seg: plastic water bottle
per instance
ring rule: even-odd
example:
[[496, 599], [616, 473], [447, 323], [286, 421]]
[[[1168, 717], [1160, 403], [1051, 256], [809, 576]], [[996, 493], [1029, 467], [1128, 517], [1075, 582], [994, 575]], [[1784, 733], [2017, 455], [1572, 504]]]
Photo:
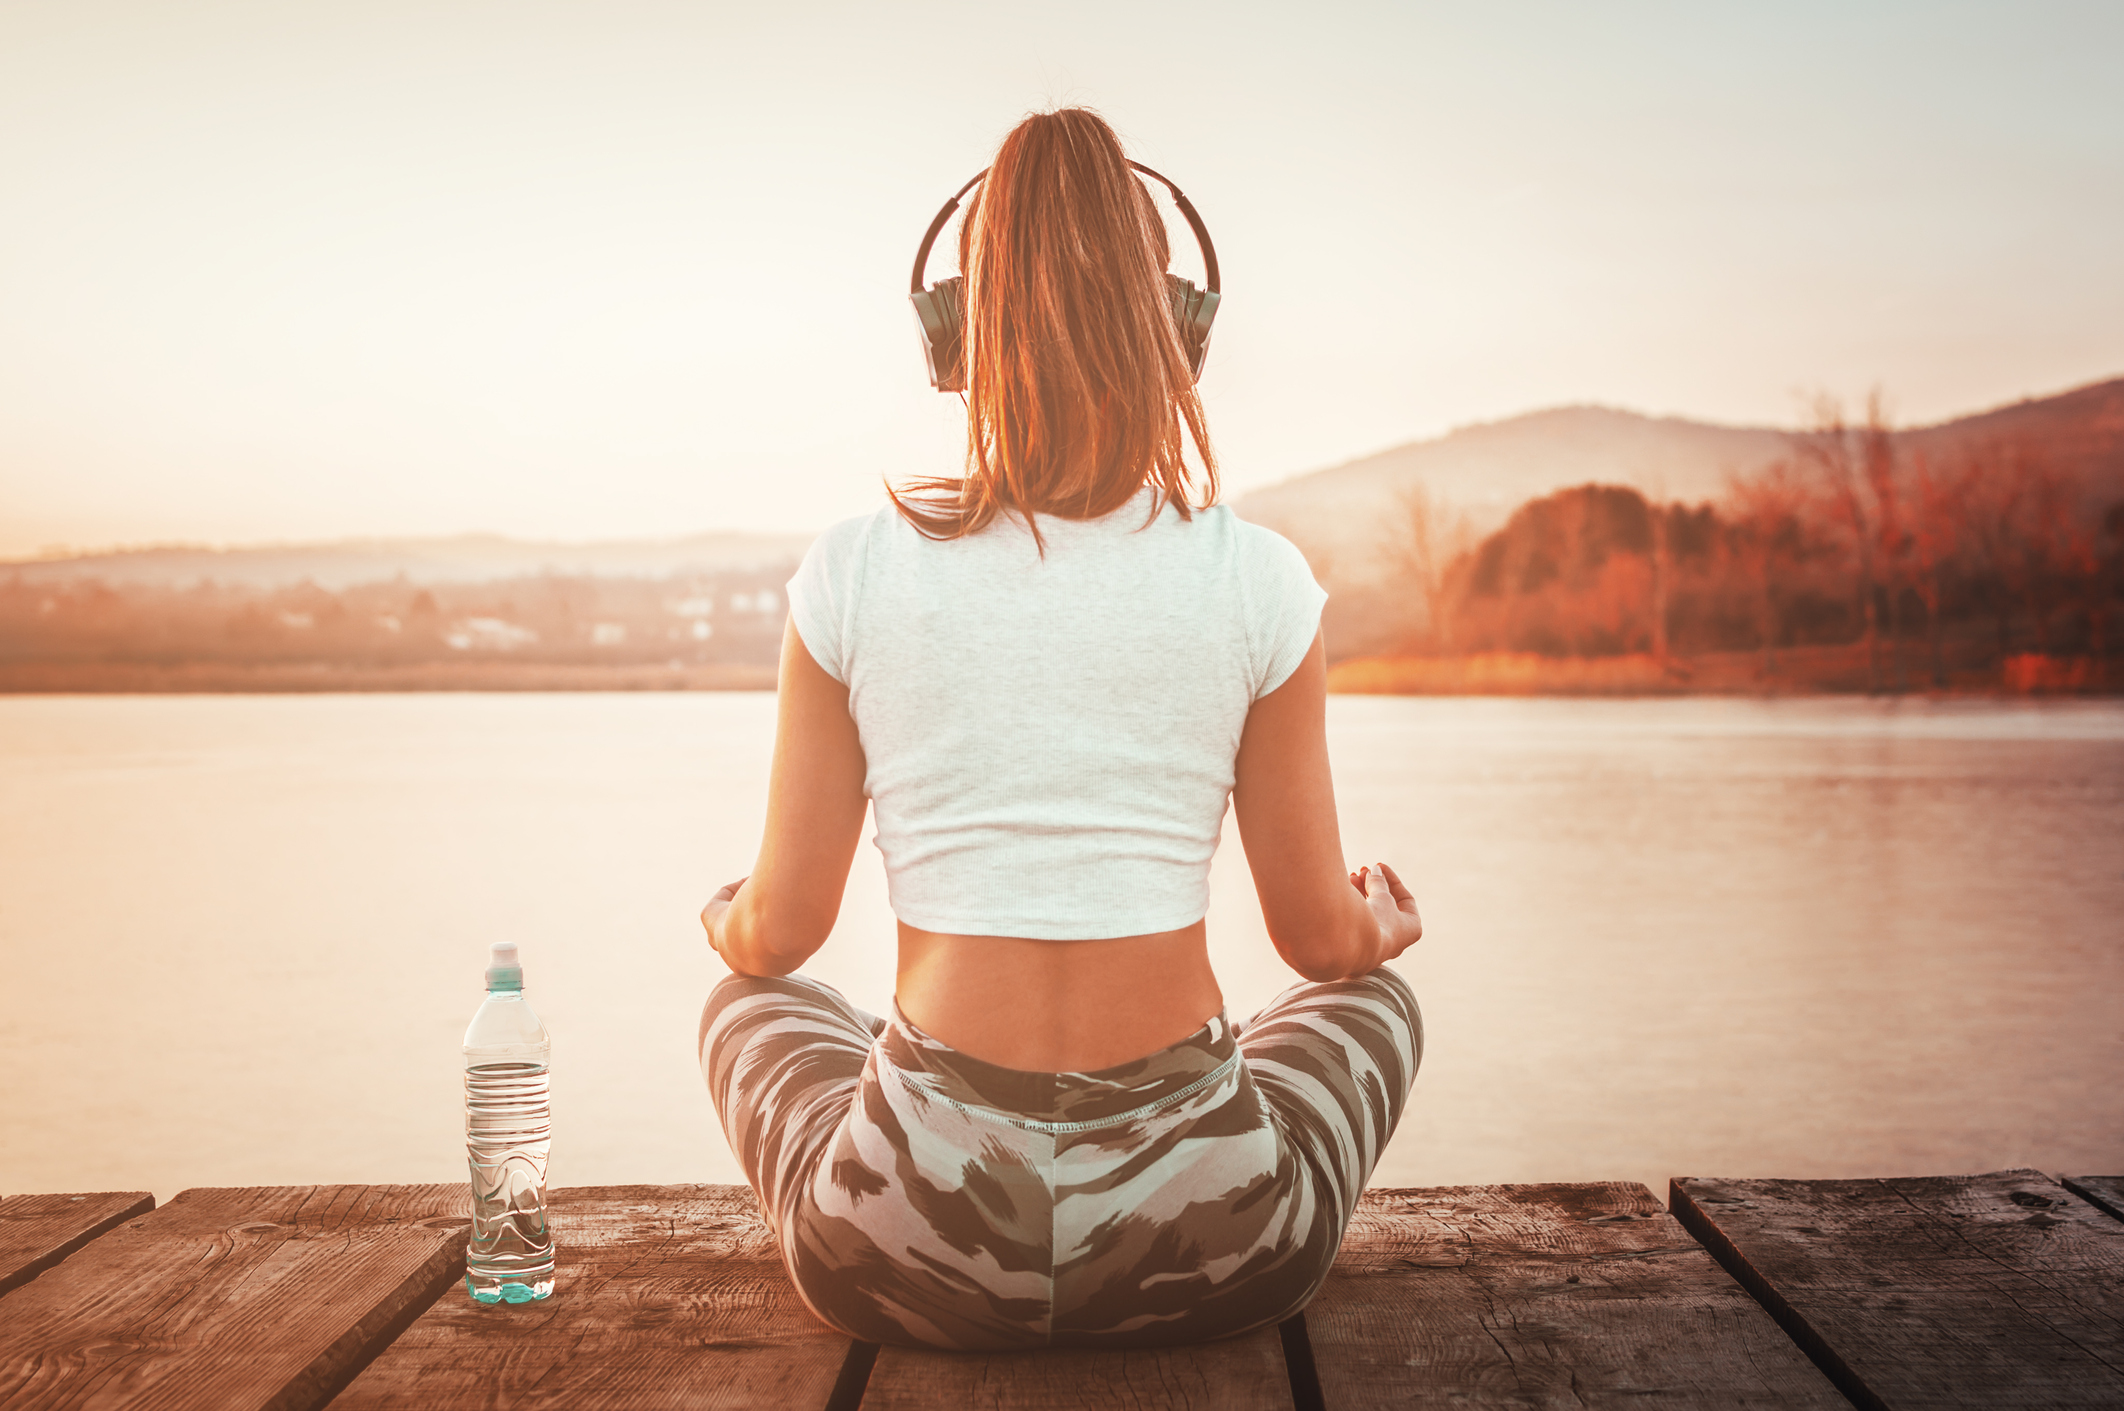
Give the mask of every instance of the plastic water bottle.
[[546, 1030], [524, 998], [517, 946], [506, 942], [493, 944], [486, 979], [488, 993], [465, 1034], [467, 1144], [473, 1203], [472, 1237], [467, 1252], [466, 1289], [480, 1303], [519, 1303], [548, 1298], [554, 1288], [554, 1247], [546, 1216], [545, 1187], [550, 1141], [549, 1069], [550, 1041]]

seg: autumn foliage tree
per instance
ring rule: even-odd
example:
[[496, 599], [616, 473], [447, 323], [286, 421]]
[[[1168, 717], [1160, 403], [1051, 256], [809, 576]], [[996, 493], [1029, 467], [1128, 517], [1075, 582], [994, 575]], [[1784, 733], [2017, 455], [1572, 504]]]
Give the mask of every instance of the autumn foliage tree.
[[1932, 683], [1936, 688], [1947, 684], [1943, 614], [1952, 570], [1968, 534], [1964, 524], [1964, 506], [1970, 502], [1972, 487], [1970, 472], [1948, 473], [1936, 469], [1921, 453], [1912, 459], [1908, 547], [1912, 590], [1924, 608]]
[[1776, 647], [1784, 635], [1780, 593], [1792, 571], [1805, 557], [1808, 542], [1803, 521], [1811, 496], [1792, 462], [1780, 460], [1749, 473], [1729, 473], [1727, 480], [1727, 516], [1725, 540], [1729, 553], [1744, 573], [1753, 600], [1755, 628], [1761, 649], [1763, 674], [1767, 679], [1777, 676]]
[[1931, 687], [2015, 679], [2098, 683], [2106, 679], [2111, 614], [2124, 587], [2124, 503], [2092, 512], [2084, 484], [2027, 443], [1988, 443], [1941, 458], [1899, 444], [1876, 397], [1856, 424], [1826, 398], [1787, 458], [1731, 475], [1718, 502], [1700, 505], [1657, 504], [1627, 486], [1587, 485], [1531, 500], [1426, 586], [1435, 648], [1564, 656], [1662, 655], [1671, 641], [1684, 675], [1691, 653], [1759, 651], [1759, 680], [1780, 680], [1790, 669], [1786, 649], [1839, 648], [1841, 656], [1811, 658], [1808, 682], [1829, 683], [1857, 645], [1869, 690], [1908, 688], [1906, 636], [1922, 640]]

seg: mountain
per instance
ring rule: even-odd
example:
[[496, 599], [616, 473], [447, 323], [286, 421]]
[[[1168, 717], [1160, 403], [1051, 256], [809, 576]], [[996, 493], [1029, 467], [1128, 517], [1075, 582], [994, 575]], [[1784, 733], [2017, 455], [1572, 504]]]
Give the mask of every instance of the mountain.
[[[1519, 503], [1563, 488], [1590, 483], [1629, 485], [1657, 498], [1693, 502], [1717, 498], [1729, 472], [1745, 472], [1792, 453], [1790, 433], [1770, 427], [1733, 427], [1577, 405], [1466, 427], [1236, 496], [1236, 513], [1284, 533], [1306, 551], [1319, 575], [1357, 584], [1379, 577], [1386, 540], [1406, 518], [1395, 497], [1406, 488], [1420, 485], [1450, 510], [1464, 513], [1477, 533], [1497, 527]], [[1897, 434], [1900, 446], [1943, 462], [1998, 449], [2031, 449], [2082, 484], [2091, 503], [2106, 504], [2124, 497], [2124, 377]]]
[[2124, 497], [2124, 377], [2041, 398], [2027, 399], [1993, 410], [1899, 433], [1898, 440], [1903, 449], [1948, 463], [1959, 457], [2002, 451], [2026, 450], [2038, 453], [2048, 466], [2081, 485], [2089, 508], [2105, 507]]
[[[1396, 499], [1400, 490], [1420, 485], [1479, 534], [1498, 527], [1518, 504], [1587, 482], [1632, 486], [1660, 499], [1694, 502], [1718, 498], [1729, 472], [1745, 472], [1792, 453], [1790, 432], [1768, 427], [1734, 427], [1576, 405], [1473, 425], [1246, 493], [1232, 500], [1238, 514], [1282, 532], [1307, 552], [1317, 574], [1342, 593], [1383, 585], [1386, 550], [1406, 515]], [[540, 574], [645, 578], [763, 572], [796, 562], [812, 536], [708, 533], [677, 539], [572, 544], [525, 542], [488, 535], [235, 548], [165, 547], [113, 551], [72, 557], [0, 562], [0, 579], [45, 582], [99, 578], [108, 583], [183, 586], [205, 580], [268, 589], [308, 580], [331, 590], [400, 577], [415, 583], [463, 583]], [[1898, 433], [1901, 448], [1949, 466], [1964, 457], [2032, 453], [2081, 485], [2090, 511], [2124, 500], [2124, 377]]]
[[400, 578], [416, 583], [464, 583], [538, 575], [650, 578], [743, 573], [795, 565], [813, 536], [723, 532], [661, 541], [617, 541], [582, 543], [524, 542], [488, 534], [419, 539], [384, 539], [220, 549], [177, 546], [121, 550], [70, 557], [0, 562], [0, 580], [18, 576], [27, 583], [97, 578], [111, 585], [183, 586], [204, 581], [267, 589], [307, 581], [332, 590]]

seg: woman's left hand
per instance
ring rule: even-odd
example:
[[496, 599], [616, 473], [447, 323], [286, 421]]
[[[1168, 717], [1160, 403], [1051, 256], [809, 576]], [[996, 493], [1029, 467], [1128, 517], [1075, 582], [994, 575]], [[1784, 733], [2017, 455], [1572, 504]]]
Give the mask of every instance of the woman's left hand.
[[702, 910], [700, 918], [712, 949], [720, 953], [718, 942], [718, 928], [740, 889], [748, 878], [742, 878], [737, 881], [720, 888]]

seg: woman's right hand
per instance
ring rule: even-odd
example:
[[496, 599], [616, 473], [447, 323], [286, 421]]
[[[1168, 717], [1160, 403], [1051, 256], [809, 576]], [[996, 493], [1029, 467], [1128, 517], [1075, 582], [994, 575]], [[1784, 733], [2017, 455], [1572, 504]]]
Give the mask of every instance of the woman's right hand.
[[710, 946], [720, 955], [721, 949], [718, 938], [718, 928], [748, 877], [740, 879], [719, 889], [704, 907], [700, 918], [706, 932]]
[[1364, 899], [1379, 929], [1381, 950], [1377, 958], [1377, 964], [1396, 958], [1422, 938], [1423, 926], [1413, 895], [1391, 868], [1381, 862], [1349, 874], [1351, 883]]

